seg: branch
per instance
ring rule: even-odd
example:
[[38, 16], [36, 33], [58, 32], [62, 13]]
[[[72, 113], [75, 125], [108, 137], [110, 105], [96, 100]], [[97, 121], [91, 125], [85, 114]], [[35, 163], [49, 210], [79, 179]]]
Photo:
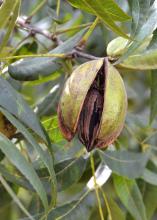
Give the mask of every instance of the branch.
[[[1, 57], [1, 59], [5, 59], [7, 60], [15, 58], [19, 58], [36, 57], [51, 57], [68, 58], [75, 58], [80, 57], [91, 60], [98, 59], [102, 58], [100, 57], [96, 57], [92, 55], [82, 52], [82, 49], [78, 47], [77, 46], [74, 50], [67, 52], [69, 53], [63, 54], [40, 54], [34, 55], [36, 54], [28, 55], [15, 56], [7, 57]], [[56, 35], [51, 33], [46, 30], [43, 30], [30, 24], [27, 19], [27, 18], [18, 17], [17, 22], [18, 27], [27, 31], [29, 31], [30, 35], [32, 35], [39, 34], [50, 40], [54, 41], [57, 45], [59, 45], [63, 42], [61, 41], [60, 41]], [[88, 24], [84, 24], [87, 26], [91, 25], [90, 24], [89, 22]], [[65, 31], [64, 29], [63, 33]], [[29, 35], [27, 36], [28, 38], [29, 36]], [[59, 33], [60, 34], [61, 30]]]
[[75, 58], [80, 57], [85, 58], [91, 60], [99, 59], [103, 57], [96, 57], [92, 55], [82, 52], [78, 51], [75, 49], [72, 51], [67, 53], [53, 54], [48, 53], [46, 54], [38, 54], [24, 55], [20, 55], [10, 56], [0, 57], [0, 60], [5, 61], [3, 60], [19, 59], [28, 58], [43, 57], [52, 57], [64, 59], [69, 58]]
[[74, 57], [80, 57], [85, 58], [91, 60], [99, 59], [102, 57], [97, 57], [86, 53], [84, 52], [78, 51], [80, 50], [75, 49], [72, 53]]
[[58, 44], [60, 43], [59, 39], [53, 34], [49, 33], [47, 30], [43, 30], [28, 23], [27, 19], [26, 19], [19, 17], [18, 16], [17, 22], [17, 26], [18, 24], [19, 28], [26, 30], [30, 32], [30, 36], [31, 35], [39, 34], [47, 38], [48, 39], [53, 41], [57, 43]]

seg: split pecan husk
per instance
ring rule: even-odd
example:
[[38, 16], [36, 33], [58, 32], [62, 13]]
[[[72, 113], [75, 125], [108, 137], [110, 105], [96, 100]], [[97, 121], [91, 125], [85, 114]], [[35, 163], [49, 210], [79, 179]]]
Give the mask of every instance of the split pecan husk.
[[123, 127], [125, 119], [127, 107], [127, 97], [123, 81], [119, 73], [113, 65], [106, 59], [100, 59], [87, 62], [78, 67], [74, 71], [68, 79], [63, 90], [61, 98], [59, 104], [58, 109], [58, 113], [59, 125], [62, 133], [65, 138], [69, 141], [71, 141], [77, 132], [79, 140], [86, 146], [87, 151], [91, 151], [92, 149], [96, 147], [100, 148], [105, 147], [113, 142], [119, 135]]

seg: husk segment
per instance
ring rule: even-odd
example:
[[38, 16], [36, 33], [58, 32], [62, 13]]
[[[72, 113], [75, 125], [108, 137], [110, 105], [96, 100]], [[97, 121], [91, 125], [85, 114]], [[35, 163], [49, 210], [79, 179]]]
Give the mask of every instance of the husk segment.
[[59, 124], [61, 130], [64, 137], [69, 141], [72, 139], [76, 132], [77, 127], [80, 114], [85, 99], [89, 89], [93, 82], [96, 77], [97, 74], [103, 64], [103, 59], [98, 59], [100, 60], [95, 60], [87, 62], [86, 63], [81, 65], [77, 68], [74, 71], [67, 81], [64, 88], [58, 108]]
[[127, 107], [127, 96], [124, 84], [122, 79], [119, 73], [114, 66], [107, 62], [106, 65], [106, 82], [104, 94], [104, 106], [101, 120], [100, 124], [100, 128], [98, 136], [97, 147], [104, 147], [112, 143], [119, 135], [123, 127], [125, 119]]

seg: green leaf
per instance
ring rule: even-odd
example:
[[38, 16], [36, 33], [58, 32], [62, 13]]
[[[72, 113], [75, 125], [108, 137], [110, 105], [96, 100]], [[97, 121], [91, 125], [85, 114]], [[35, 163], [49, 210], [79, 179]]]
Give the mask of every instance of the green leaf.
[[[81, 157], [77, 159], [75, 158], [67, 160], [65, 160], [55, 165], [55, 169], [56, 173], [58, 190], [60, 192], [65, 190], [72, 186], [73, 184], [77, 183], [83, 174], [85, 170], [87, 161]], [[0, 165], [0, 172], [2, 172], [2, 174], [7, 180], [20, 186], [30, 190], [30, 191], [34, 191], [32, 187], [26, 179], [18, 175], [13, 176], [13, 175], [8, 172], [8, 171], [4, 166]], [[41, 176], [41, 181], [44, 187], [46, 192], [49, 194], [49, 193], [52, 189], [52, 185], [50, 185], [50, 178], [45, 169], [38, 169], [38, 175]], [[51, 196], [54, 197], [54, 194]], [[36, 166], [33, 167], [36, 168]]]
[[1, 175], [0, 173], [0, 181], [11, 197], [12, 197], [14, 201], [23, 212], [24, 213], [31, 219], [29, 220], [35, 220], [31, 215], [26, 209], [22, 203], [12, 189], [9, 185]]
[[73, 201], [57, 207], [54, 209], [53, 209], [49, 212], [47, 220], [50, 220], [55, 219], [59, 216], [69, 211], [77, 202], [77, 200], [75, 201]]
[[7, 32], [6, 32], [4, 37], [1, 43], [0, 47], [0, 51], [5, 47], [13, 30], [15, 25], [16, 20], [18, 16], [21, 4], [21, 2], [22, 1], [19, 0], [15, 1], [15, 6], [13, 12], [12, 10], [12, 15], [10, 21], [9, 19], [9, 23], [7, 27]]
[[133, 36], [134, 35], [135, 35], [138, 25], [140, 17], [140, 5], [139, 0], [128, 0], [128, 2], [129, 4], [132, 17], [132, 27], [131, 25], [132, 31], [131, 30]]
[[124, 61], [118, 65], [119, 67], [128, 69], [133, 70], [146, 70], [157, 69], [157, 61], [156, 63], [157, 55], [157, 50], [152, 50], [150, 51], [149, 51], [145, 53], [141, 53], [133, 55], [129, 57]]
[[128, 42], [130, 42], [126, 39], [122, 37], [118, 37], [112, 40], [108, 43], [106, 51], [108, 56], [112, 58], [116, 58], [122, 55], [127, 48]]
[[[102, 152], [104, 151], [99, 151], [99, 154], [101, 158], [101, 160], [105, 162], [109, 167], [112, 171], [123, 176], [125, 176], [129, 178], [136, 178], [142, 175], [148, 159], [148, 155], [140, 153], [137, 153], [125, 151], [108, 151]], [[138, 166], [138, 170], [137, 168]]]
[[[61, 59], [53, 57], [41, 57], [39, 58], [27, 58], [22, 60], [16, 61], [17, 62], [11, 64], [8, 68], [8, 70], [11, 76], [16, 79], [19, 80], [27, 81], [40, 79], [41, 76], [47, 76], [51, 74], [57, 70], [61, 68], [60, 64], [57, 62]], [[71, 52], [73, 48], [77, 45], [86, 31], [86, 29], [85, 29], [83, 30], [82, 30], [72, 37], [54, 49], [49, 52], [51, 54], [55, 54], [66, 53]]]
[[108, 196], [107, 199], [108, 205], [110, 209], [110, 213], [108, 213], [110, 217], [111, 220], [117, 220], [117, 219], [121, 220], [125, 220], [125, 216], [122, 210], [114, 200], [113, 198], [112, 200], [112, 198]]
[[155, 186], [154, 186], [147, 184], [146, 187], [144, 195], [144, 202], [146, 210], [147, 216], [147, 220], [152, 220], [152, 218], [157, 208], [157, 187]]
[[12, 174], [6, 167], [1, 164], [0, 165], [0, 172], [2, 175], [6, 180], [19, 186], [30, 190], [33, 191], [34, 191], [33, 187], [32, 186], [29, 182], [29, 181], [25, 179], [25, 178], [18, 175]]
[[144, 0], [146, 1], [140, 0], [128, 0], [131, 12], [132, 18], [132, 34], [135, 35], [137, 34], [139, 30], [146, 21], [147, 19], [150, 8], [150, 0]]
[[[118, 57], [122, 56], [129, 46], [129, 40], [126, 39], [122, 37], [118, 37], [109, 42], [108, 46], [107, 44], [107, 50], [106, 48], [107, 54], [107, 55], [111, 57], [111, 59], [114, 58], [120, 58]], [[135, 55], [136, 55], [140, 54], [140, 58], [143, 54], [140, 53], [143, 53], [149, 44], [152, 38], [152, 35], [151, 35], [147, 37], [142, 43], [139, 48], [135, 51]], [[128, 61], [130, 58], [130, 57], [124, 61], [124, 63]], [[123, 61], [122, 64], [123, 66]], [[135, 68], [137, 67], [132, 67]]]
[[153, 172], [148, 169], [145, 169], [143, 175], [142, 174], [142, 179], [143, 179], [148, 183], [154, 185], [156, 185], [157, 187], [157, 174]]
[[[111, 0], [97, 0], [97, 2], [96, 2], [93, 0], [76, 0], [78, 1], [72, 0], [68, 0], [71, 4], [73, 6], [82, 10], [84, 10], [88, 12], [96, 15], [96, 13], [100, 13], [105, 19], [104, 13], [105, 15], [106, 13], [111, 16], [111, 18], [115, 21], [126, 21], [131, 19], [132, 18], [125, 13], [123, 11], [116, 3], [115, 1]], [[100, 12], [99, 10], [100, 8]]]
[[113, 22], [118, 21], [123, 21], [130, 20], [130, 17], [122, 11], [118, 5], [112, 0], [96, 0], [98, 1], [90, 0], [81, 0], [77, 1], [73, 0], [68, 0], [73, 6], [79, 8], [95, 15], [103, 21], [106, 25], [108, 27], [114, 32], [121, 36], [125, 37], [125, 38], [129, 39], [129, 37]]
[[33, 111], [30, 108], [19, 93], [4, 79], [1, 76], [0, 79], [0, 95], [1, 93], [0, 100], [0, 106], [1, 106], [6, 109], [12, 114], [15, 116], [22, 122], [31, 129], [44, 140], [46, 141], [46, 138], [44, 133], [42, 129], [39, 121], [37, 117]]
[[157, 115], [157, 70], [152, 70], [154, 71], [151, 71], [151, 90], [150, 105], [150, 122], [151, 124]]
[[2, 134], [0, 134], [0, 148], [2, 151], [8, 158], [19, 170], [29, 181], [38, 194], [46, 210], [47, 210], [48, 206], [48, 203], [46, 193], [40, 180], [32, 166], [25, 158], [11, 141]]
[[106, 208], [108, 215], [108, 219], [113, 220], [122, 219], [120, 220], [125, 220], [125, 216], [123, 212], [120, 208], [116, 202], [113, 197], [107, 189], [107, 192], [104, 191], [103, 188], [100, 188], [100, 192], [102, 193], [102, 196], [104, 200], [105, 206], [106, 204]]
[[57, 173], [56, 174], [58, 186], [58, 191], [62, 191], [66, 189], [72, 185], [73, 184], [77, 182], [81, 177], [85, 170], [87, 162], [87, 160], [82, 157], [79, 157], [72, 161], [66, 166]]
[[[114, 184], [115, 188], [118, 195], [120, 199], [126, 208], [133, 217], [136, 220], [147, 220], [145, 208], [143, 201], [142, 196], [138, 187], [135, 181], [126, 179], [125, 178], [120, 176], [115, 175], [113, 176]], [[137, 170], [137, 167], [136, 168]]]
[[92, 211], [92, 207], [94, 207], [97, 205], [96, 202], [94, 193], [86, 191], [78, 200], [73, 201], [70, 203], [65, 204], [50, 211], [47, 219], [50, 220], [54, 219], [57, 220], [75, 220], [87, 220], [89, 217]]
[[46, 151], [44, 151], [25, 127], [22, 123], [20, 123], [17, 119], [4, 109], [0, 108], [0, 110], [14, 126], [22, 133], [27, 140], [33, 147], [37, 152], [43, 162], [45, 166], [48, 170], [50, 175], [50, 179], [53, 184], [52, 185], [52, 197], [56, 202], [56, 196], [57, 192], [56, 187], [56, 178], [53, 166], [53, 160], [49, 153]]
[[149, 16], [146, 16], [147, 19], [146, 20], [143, 25], [140, 25], [139, 29], [135, 36], [135, 40], [131, 43], [127, 50], [115, 63], [116, 64], [120, 63], [125, 60], [137, 50], [137, 49], [149, 35], [151, 35], [156, 28], [157, 28], [157, 24], [156, 19], [157, 21], [157, 15], [156, 0], [155, 0], [153, 4], [149, 9]]
[[0, 27], [1, 29], [5, 26], [11, 15], [11, 13], [13, 13], [15, 7], [18, 1], [19, 0], [14, 1], [10, 0], [5, 0], [0, 8], [0, 19], [1, 17], [0, 22]]

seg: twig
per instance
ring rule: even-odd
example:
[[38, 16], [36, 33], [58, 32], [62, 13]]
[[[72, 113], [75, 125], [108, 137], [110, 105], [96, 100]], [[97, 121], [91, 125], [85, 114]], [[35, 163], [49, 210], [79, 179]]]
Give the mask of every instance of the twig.
[[103, 212], [101, 204], [101, 200], [100, 200], [98, 188], [100, 186], [97, 185], [95, 173], [95, 167], [93, 155], [94, 154], [90, 153], [90, 161], [92, 170], [93, 178], [94, 176], [95, 191], [98, 204], [98, 206], [100, 217], [101, 220], [104, 220]]
[[88, 30], [83, 37], [79, 43], [80, 48], [81, 47], [84, 46], [92, 33], [99, 22], [99, 18], [97, 17], [94, 22], [93, 22]]
[[58, 36], [59, 35], [60, 35], [67, 32], [74, 31], [78, 29], [79, 29], [91, 26], [92, 24], [92, 22], [90, 22], [85, 24], [77, 25], [73, 27], [69, 28], [61, 29], [56, 30], [55, 33], [51, 33], [46, 30], [43, 30], [34, 26], [30, 24], [29, 25], [28, 18], [25, 19], [20, 17], [17, 19], [17, 24], [19, 27], [20, 28], [30, 32], [30, 36], [31, 35], [39, 34], [42, 35], [50, 40], [55, 41], [57, 44], [58, 45], [62, 43], [59, 39]]
[[27, 18], [27, 21], [30, 21], [35, 14], [39, 12], [37, 11], [40, 11], [43, 6], [47, 3], [47, 0], [43, 0], [41, 3], [37, 4], [37, 6], [35, 8], [30, 14]]
[[60, 7], [61, 3], [60, 0], [57, 0], [57, 5], [56, 12], [58, 18], [59, 16], [60, 11]]
[[78, 51], [80, 50], [75, 49], [73, 52], [73, 56], [76, 57], [80, 57], [85, 58], [90, 60], [94, 60], [99, 59], [102, 57], [98, 57], [88, 54], [84, 52]]
[[53, 34], [47, 31], [48, 30], [43, 30], [28, 23], [27, 17], [26, 19], [19, 17], [17, 20], [17, 24], [21, 29], [25, 29], [25, 30], [29, 31], [30, 35], [33, 35], [31, 36], [38, 34], [39, 34], [50, 40], [55, 42], [57, 46], [58, 45], [59, 45], [63, 42], [55, 35], [57, 34]]
[[57, 58], [55, 57], [60, 58], [66, 58], [70, 56], [72, 54], [66, 53], [68, 54], [37, 54], [23, 55], [12, 56], [0, 57], [0, 60], [6, 60], [15, 59], [28, 58], [43, 57], [53, 57]]
[[41, 29], [29, 24], [29, 23], [26, 22], [28, 21], [20, 17], [17, 19], [17, 23], [19, 27], [28, 31], [33, 35], [35, 34], [39, 34], [42, 35], [51, 40], [53, 40], [53, 35], [48, 32], [49, 31], [43, 30]]
[[74, 50], [70, 52], [63, 54], [65, 53], [57, 54], [53, 54], [49, 53], [45, 54], [38, 54], [24, 55], [10, 56], [4, 57], [0, 57], [0, 60], [7, 60], [16, 59], [27, 58], [42, 57], [52, 57], [65, 59], [66, 58], [75, 58], [80, 57], [85, 58], [91, 60], [101, 59], [103, 57], [99, 57], [93, 56], [89, 54], [82, 52], [76, 50], [78, 49], [74, 49]]
[[60, 35], [61, 34], [72, 31], [79, 30], [82, 28], [85, 28], [91, 26], [92, 22], [88, 22], [88, 23], [78, 25], [70, 27], [70, 28], [61, 29], [57, 29], [55, 32], [56, 35]]

